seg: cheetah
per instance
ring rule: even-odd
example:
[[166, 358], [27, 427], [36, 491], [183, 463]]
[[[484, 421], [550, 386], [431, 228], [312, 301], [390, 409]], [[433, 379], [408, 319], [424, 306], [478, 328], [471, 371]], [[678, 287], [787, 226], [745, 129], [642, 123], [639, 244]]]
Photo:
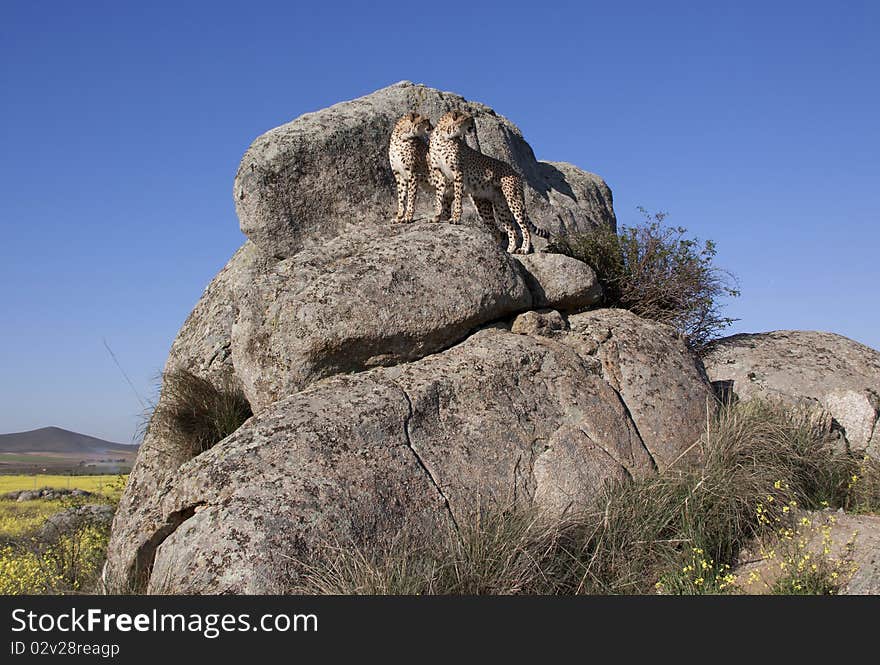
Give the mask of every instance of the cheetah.
[[[413, 221], [418, 186], [425, 188], [434, 186], [427, 164], [428, 147], [427, 138], [433, 126], [428, 118], [415, 112], [410, 112], [401, 117], [397, 122], [392, 132], [389, 147], [389, 159], [396, 183], [397, 191], [397, 212], [394, 222], [408, 223]], [[449, 201], [443, 206], [448, 215]]]
[[[549, 232], [534, 226], [527, 214], [524, 197], [524, 186], [521, 176], [507, 163], [483, 154], [467, 145], [464, 138], [468, 133], [476, 132], [473, 116], [460, 111], [450, 111], [441, 117], [431, 135], [428, 159], [431, 180], [435, 187], [435, 221], [442, 219], [445, 212], [443, 204], [448, 186], [452, 183], [453, 197], [450, 221], [458, 224], [461, 219], [463, 194], [469, 194], [481, 218], [489, 224], [496, 220], [508, 236], [507, 252], [525, 254], [533, 252], [531, 232], [545, 238], [549, 238]], [[522, 245], [518, 248], [518, 238], [512, 220], [516, 221], [522, 236]]]

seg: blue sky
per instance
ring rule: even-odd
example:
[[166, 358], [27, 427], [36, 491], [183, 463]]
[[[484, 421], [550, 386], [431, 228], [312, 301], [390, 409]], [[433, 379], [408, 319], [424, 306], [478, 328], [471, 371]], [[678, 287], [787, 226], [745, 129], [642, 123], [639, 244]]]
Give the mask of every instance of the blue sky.
[[105, 339], [143, 398], [150, 398], [172, 340], [206, 284], [242, 242], [232, 201], [232, 180], [242, 154], [256, 136], [297, 116], [407, 78], [489, 104], [519, 125], [539, 158], [570, 162], [604, 177], [613, 190], [620, 223], [638, 222], [637, 206], [669, 212], [670, 221], [718, 244], [717, 264], [737, 274], [743, 294], [727, 308], [739, 332], [791, 328], [831, 330], [880, 348], [878, 301], [880, 229], [880, 4], [873, 2], [822, 3], [566, 2], [323, 3], [159, 2], [5, 2], [0, 23], [0, 221], [0, 293], [4, 305], [0, 337], [0, 433], [56, 425], [123, 442], [133, 441], [141, 405], [104, 346]]

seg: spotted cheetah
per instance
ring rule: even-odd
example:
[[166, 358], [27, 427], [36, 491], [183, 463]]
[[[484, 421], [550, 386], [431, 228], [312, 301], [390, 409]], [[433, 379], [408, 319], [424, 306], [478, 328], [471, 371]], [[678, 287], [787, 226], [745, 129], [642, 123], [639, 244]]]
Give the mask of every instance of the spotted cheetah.
[[[401, 117], [397, 122], [392, 132], [389, 147], [389, 158], [397, 188], [397, 214], [394, 222], [413, 222], [418, 186], [434, 188], [427, 164], [428, 145], [427, 140], [432, 124], [428, 118], [415, 112], [410, 112]], [[448, 215], [449, 202], [443, 206]]]
[[[533, 225], [526, 212], [523, 181], [519, 174], [507, 163], [483, 154], [467, 145], [464, 138], [468, 133], [475, 133], [475, 124], [472, 115], [459, 111], [450, 111], [441, 117], [430, 137], [428, 159], [431, 178], [435, 188], [435, 220], [443, 219], [444, 211], [443, 204], [450, 181], [453, 189], [453, 199], [450, 219], [451, 223], [459, 223], [461, 218], [463, 194], [469, 194], [481, 218], [489, 224], [496, 220], [508, 236], [507, 252], [526, 254], [533, 251], [530, 231], [547, 239], [550, 233]], [[517, 249], [518, 239], [512, 220], [516, 221], [522, 236], [522, 245]]]

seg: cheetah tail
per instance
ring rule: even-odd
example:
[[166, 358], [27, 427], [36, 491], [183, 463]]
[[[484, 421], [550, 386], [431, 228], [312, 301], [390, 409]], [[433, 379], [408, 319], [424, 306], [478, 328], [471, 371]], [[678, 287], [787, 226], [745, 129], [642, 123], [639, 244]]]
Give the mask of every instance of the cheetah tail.
[[551, 235], [548, 231], [542, 228], [536, 227], [532, 221], [526, 216], [526, 221], [528, 225], [530, 232], [534, 233], [534, 234], [546, 239], [550, 239]]

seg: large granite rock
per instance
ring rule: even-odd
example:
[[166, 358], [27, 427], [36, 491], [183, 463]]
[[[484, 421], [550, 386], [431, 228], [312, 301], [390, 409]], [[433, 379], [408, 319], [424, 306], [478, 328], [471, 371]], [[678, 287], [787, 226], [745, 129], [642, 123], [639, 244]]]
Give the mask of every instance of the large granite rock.
[[[410, 225], [386, 225], [360, 228], [333, 239], [319, 250], [305, 251], [284, 261], [265, 256], [247, 241], [207, 287], [171, 347], [164, 371], [184, 369], [210, 380], [221, 381], [231, 373], [244, 389], [253, 409], [259, 410], [325, 376], [414, 360], [460, 341], [484, 323], [505, 319], [548, 300], [556, 304], [585, 305], [596, 296], [595, 276], [589, 267], [565, 256], [558, 271], [556, 255], [535, 255], [520, 263], [482, 232], [462, 226], [417, 223]], [[160, 486], [166, 477], [190, 458], [162, 419], [151, 420], [115, 519], [121, 523]], [[161, 392], [156, 409], [164, 408], [169, 394]]]
[[[285, 258], [304, 248], [319, 245], [354, 226], [390, 222], [396, 209], [394, 182], [387, 155], [390, 133], [396, 120], [407, 111], [418, 111], [435, 121], [448, 110], [463, 109], [475, 116], [481, 151], [514, 165], [522, 174], [526, 183], [526, 201], [532, 222], [552, 233], [583, 231], [602, 225], [616, 228], [611, 191], [599, 177], [567, 164], [536, 161], [533, 151], [514, 124], [485, 105], [468, 101], [457, 95], [404, 81], [366, 96], [302, 116], [257, 138], [243, 157], [234, 182], [234, 197], [241, 229], [264, 253]], [[416, 217], [432, 215], [433, 197], [420, 194]], [[467, 201], [470, 223], [483, 227]]]
[[715, 399], [701, 364], [689, 351], [680, 335], [670, 326], [642, 319], [628, 311], [616, 309], [600, 309], [569, 317], [569, 324], [573, 334], [566, 338], [566, 342], [581, 344], [584, 339], [596, 348], [595, 355], [600, 360], [603, 376], [618, 393], [626, 405], [643, 441], [661, 470], [665, 470], [674, 464], [697, 460], [699, 450], [695, 447], [682, 447], [682, 442], [695, 443], [704, 430], [707, 416], [715, 410]]
[[824, 332], [802, 331], [776, 331], [766, 333], [734, 335], [715, 342], [708, 350], [703, 360], [710, 379], [744, 400], [755, 396], [778, 399], [791, 404], [811, 403], [830, 412], [853, 451], [863, 451], [880, 460], [880, 352], [842, 336]]
[[[537, 162], [517, 128], [488, 108], [449, 94], [405, 83], [301, 118], [258, 138], [245, 156], [234, 185], [241, 226], [250, 239], [208, 287], [174, 342], [165, 370], [184, 369], [213, 381], [233, 376], [242, 386], [256, 414], [214, 447], [192, 458], [157, 418], [150, 426], [113, 523], [104, 576], [105, 589], [112, 592], [269, 593], [291, 589], [303, 564], [325, 543], [378, 543], [405, 528], [431, 529], [471, 519], [476, 511], [523, 504], [554, 515], [591, 506], [607, 482], [627, 480], [693, 461], [711, 390], [699, 365], [673, 330], [618, 310], [584, 311], [602, 298], [593, 270], [574, 259], [547, 254], [512, 258], [480, 225], [388, 224], [394, 206], [392, 181], [385, 154], [390, 126], [403, 111], [416, 110], [435, 118], [452, 107], [475, 113], [482, 150], [513, 163], [524, 174], [533, 221], [554, 232], [577, 231], [614, 223], [610, 192], [600, 180], [569, 165]], [[171, 398], [163, 391], [158, 408]]]
[[[696, 370], [673, 377], [684, 357], [641, 372], [618, 371], [615, 387], [603, 378], [609, 363], [588, 325], [573, 318], [572, 332], [557, 329], [552, 336], [513, 334], [500, 325], [488, 327], [449, 349], [412, 362], [322, 380], [267, 407], [215, 447], [167, 474], [159, 487], [114, 524], [104, 581], [109, 591], [144, 589], [151, 592], [264, 593], [283, 591], [296, 579], [298, 561], [306, 560], [325, 542], [377, 541], [412, 523], [431, 530], [443, 519], [458, 523], [473, 516], [475, 510], [519, 504], [557, 513], [590, 505], [606, 481], [644, 476], [688, 450], [699, 430], [708, 386]], [[687, 351], [669, 330], [614, 310], [605, 320], [624, 349], [652, 339], [652, 350], [672, 359]], [[655, 419], [664, 445], [647, 446], [630, 414], [648, 413], [654, 394], [690, 381], [697, 384], [663, 405], [669, 420]], [[674, 447], [672, 425], [683, 435]]]
[[461, 340], [482, 324], [502, 319], [532, 307], [557, 307], [564, 310], [582, 310], [599, 301], [602, 293], [591, 267], [577, 260], [556, 254], [538, 254], [525, 257], [511, 257], [481, 231], [447, 224], [382, 225], [347, 232], [329, 241], [320, 251], [307, 250], [268, 266], [256, 263], [256, 270], [235, 272], [239, 279], [229, 295], [237, 301], [237, 315], [231, 330], [231, 359], [253, 409], [260, 409], [326, 376], [407, 362], [441, 350]]
[[515, 261], [482, 232], [450, 224], [417, 223], [382, 225], [344, 234], [328, 242], [320, 251], [304, 251], [265, 270], [245, 275], [236, 292], [239, 314], [232, 328], [232, 359], [252, 407], [258, 411], [324, 377], [415, 360], [459, 342], [478, 326], [530, 308], [533, 298]]
[[551, 308], [572, 313], [585, 310], [598, 304], [602, 301], [603, 292], [593, 269], [586, 263], [565, 255], [552, 253], [538, 253], [526, 255], [514, 255], [514, 259], [523, 266], [527, 285], [532, 293], [535, 308]]

